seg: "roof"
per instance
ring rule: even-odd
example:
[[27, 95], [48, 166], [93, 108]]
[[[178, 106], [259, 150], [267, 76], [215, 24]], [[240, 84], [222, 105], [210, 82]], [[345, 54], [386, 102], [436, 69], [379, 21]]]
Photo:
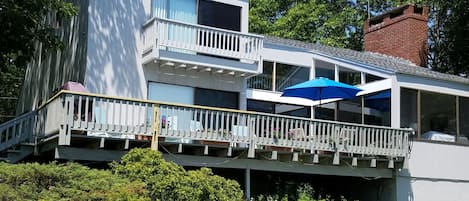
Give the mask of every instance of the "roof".
[[447, 81], [469, 84], [469, 79], [459, 76], [432, 71], [431, 69], [418, 66], [407, 60], [378, 53], [355, 51], [355, 50], [325, 46], [320, 44], [304, 42], [300, 41], [270, 36], [264, 36], [264, 42], [267, 43], [277, 44], [289, 46], [306, 49], [314, 53], [323, 54], [338, 59], [344, 59], [353, 62], [369, 66], [396, 73], [411, 75]]

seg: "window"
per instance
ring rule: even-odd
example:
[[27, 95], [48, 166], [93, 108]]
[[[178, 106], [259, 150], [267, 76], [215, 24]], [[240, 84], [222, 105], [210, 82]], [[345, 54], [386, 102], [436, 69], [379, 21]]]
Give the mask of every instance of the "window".
[[409, 89], [405, 88], [401, 88], [400, 107], [401, 111], [400, 112], [400, 124], [402, 128], [413, 128], [416, 132], [418, 128], [417, 121], [417, 106], [418, 108], [417, 99], [417, 90]]
[[218, 2], [206, 0], [199, 0], [198, 15], [198, 24], [219, 28], [226, 29], [234, 31], [241, 31], [241, 8], [236, 6], [226, 4]]
[[391, 122], [391, 115], [390, 111], [391, 107], [391, 92], [392, 91], [388, 90], [383, 91], [364, 96], [364, 124], [374, 125], [385, 126], [390, 126]]
[[276, 91], [282, 91], [286, 88], [305, 81], [309, 80], [309, 68], [278, 63], [276, 65]]
[[248, 99], [247, 104], [247, 110], [252, 111], [268, 113], [275, 114], [279, 114], [284, 115], [301, 117], [310, 118], [311, 114], [310, 109], [310, 107], [297, 105], [287, 104], [277, 103], [273, 102], [265, 101], [254, 100]]
[[370, 74], [365, 74], [365, 83], [369, 83], [381, 80], [385, 79], [384, 78]]
[[149, 82], [148, 87], [148, 99], [151, 100], [167, 102], [174, 103], [188, 104], [191, 105], [194, 103], [194, 90], [192, 87], [188, 87], [168, 84]]
[[356, 71], [342, 67], [340, 67], [339, 70], [339, 80], [340, 82], [352, 85], [356, 85], [361, 84], [361, 72], [357, 71]]
[[338, 102], [338, 121], [340, 121], [352, 123], [362, 123], [362, 110], [361, 97], [356, 97], [356, 98], [348, 100], [343, 100]]
[[204, 106], [217, 107], [235, 109], [239, 109], [239, 93], [235, 92], [222, 91], [216, 90], [197, 88], [195, 88], [194, 100], [194, 104]]
[[319, 77], [323, 77], [327, 78], [331, 80], [335, 80], [335, 65], [331, 63], [326, 62], [319, 60], [314, 60], [315, 62], [315, 77], [317, 78]]
[[263, 63], [263, 73], [248, 79], [247, 82], [249, 88], [260, 89], [266, 90], [270, 90], [274, 89], [272, 87], [273, 81], [272, 83], [273, 62], [265, 61]]
[[459, 142], [468, 143], [469, 143], [469, 98], [467, 97], [459, 97], [459, 124], [460, 138]]
[[421, 91], [421, 113], [420, 117], [421, 121], [421, 130], [422, 138], [428, 131], [435, 131], [441, 133], [447, 134], [456, 135], [456, 97], [454, 96], [436, 93]]
[[319, 106], [315, 106], [314, 110], [315, 116], [313, 116], [317, 119], [330, 120], [335, 121], [336, 103], [334, 102], [332, 103], [323, 104]]

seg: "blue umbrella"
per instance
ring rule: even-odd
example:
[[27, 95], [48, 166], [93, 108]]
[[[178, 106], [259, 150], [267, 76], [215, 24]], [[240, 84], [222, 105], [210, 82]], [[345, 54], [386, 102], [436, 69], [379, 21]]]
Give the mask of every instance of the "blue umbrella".
[[349, 99], [355, 97], [358, 92], [362, 90], [354, 86], [339, 82], [334, 81], [326, 78], [320, 77], [321, 78], [311, 80], [289, 87], [284, 90], [281, 96], [286, 97], [296, 97], [303, 98], [311, 100], [318, 100], [320, 101], [319, 105], [321, 105], [321, 100], [331, 98], [340, 98]]

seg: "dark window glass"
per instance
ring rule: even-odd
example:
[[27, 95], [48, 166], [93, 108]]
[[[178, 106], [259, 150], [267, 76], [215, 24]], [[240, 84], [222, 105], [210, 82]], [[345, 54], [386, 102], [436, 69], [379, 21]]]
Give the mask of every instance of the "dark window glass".
[[286, 88], [293, 85], [309, 80], [309, 68], [278, 63], [276, 65], [276, 91], [282, 91]]
[[469, 143], [469, 98], [465, 97], [459, 97], [459, 124], [460, 136], [458, 140], [460, 142], [465, 143]]
[[412, 128], [417, 132], [418, 127], [417, 122], [417, 106], [418, 108], [417, 99], [417, 90], [409, 89], [405, 88], [401, 88], [400, 95], [400, 126], [403, 128]]
[[328, 79], [335, 80], [335, 65], [331, 63], [326, 62], [319, 60], [315, 60], [315, 76], [316, 78], [321, 77], [330, 78]]
[[248, 88], [261, 89], [268, 90], [272, 90], [272, 76], [273, 66], [273, 62], [265, 61], [263, 63], [263, 73], [250, 78], [247, 80]]
[[323, 104], [319, 106], [316, 106], [314, 107], [315, 119], [331, 120], [334, 121], [335, 119], [335, 117], [336, 103], [326, 103], [328, 104]]
[[356, 98], [349, 100], [343, 100], [338, 102], [338, 117], [337, 115], [338, 121], [340, 121], [354, 123], [361, 123], [362, 115], [362, 110], [361, 97], [356, 97]]
[[247, 110], [252, 111], [267, 113], [271, 113], [274, 114], [275, 112], [275, 103], [271, 102], [264, 101], [252, 100], [248, 99], [247, 102]]
[[361, 84], [361, 72], [356, 71], [342, 67], [340, 67], [339, 70], [339, 80], [340, 82], [352, 85], [356, 85]]
[[456, 134], [456, 101], [455, 96], [448, 95], [436, 93], [427, 92], [421, 91], [421, 129], [422, 137], [425, 138], [430, 137], [427, 135], [432, 135], [435, 131], [439, 133], [454, 135]]
[[218, 2], [206, 0], [199, 0], [198, 15], [198, 24], [219, 28], [231, 30], [236, 31], [241, 31], [241, 8], [236, 6], [226, 4]]
[[222, 91], [207, 89], [197, 88], [196, 87], [194, 96], [195, 96], [194, 100], [194, 104], [197, 105], [216, 107], [235, 109], [239, 109], [239, 93], [233, 92]]
[[390, 126], [391, 120], [390, 122], [391, 95], [391, 90], [383, 91], [368, 95], [364, 97], [364, 118], [365, 124], [374, 125], [386, 126]]
[[365, 82], [368, 83], [376, 81], [383, 80], [384, 78], [370, 74], [366, 74], [365, 77]]
[[266, 101], [252, 100], [248, 100], [247, 103], [247, 110], [268, 113], [285, 115], [309, 118], [311, 116], [310, 107], [296, 105], [277, 103]]

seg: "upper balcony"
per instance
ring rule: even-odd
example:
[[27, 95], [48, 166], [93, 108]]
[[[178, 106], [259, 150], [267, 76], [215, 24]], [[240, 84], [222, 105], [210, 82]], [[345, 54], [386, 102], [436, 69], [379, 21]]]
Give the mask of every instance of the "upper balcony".
[[182, 22], [170, 19], [163, 19], [154, 17], [143, 25], [142, 43], [143, 47], [142, 55], [144, 64], [161, 61], [166, 62], [175, 63], [188, 68], [196, 67], [203, 68], [212, 68], [222, 70], [231, 71], [234, 73], [248, 73], [255, 74], [260, 72], [261, 60], [261, 51], [263, 47], [263, 37], [257, 35], [244, 33], [201, 25]]

